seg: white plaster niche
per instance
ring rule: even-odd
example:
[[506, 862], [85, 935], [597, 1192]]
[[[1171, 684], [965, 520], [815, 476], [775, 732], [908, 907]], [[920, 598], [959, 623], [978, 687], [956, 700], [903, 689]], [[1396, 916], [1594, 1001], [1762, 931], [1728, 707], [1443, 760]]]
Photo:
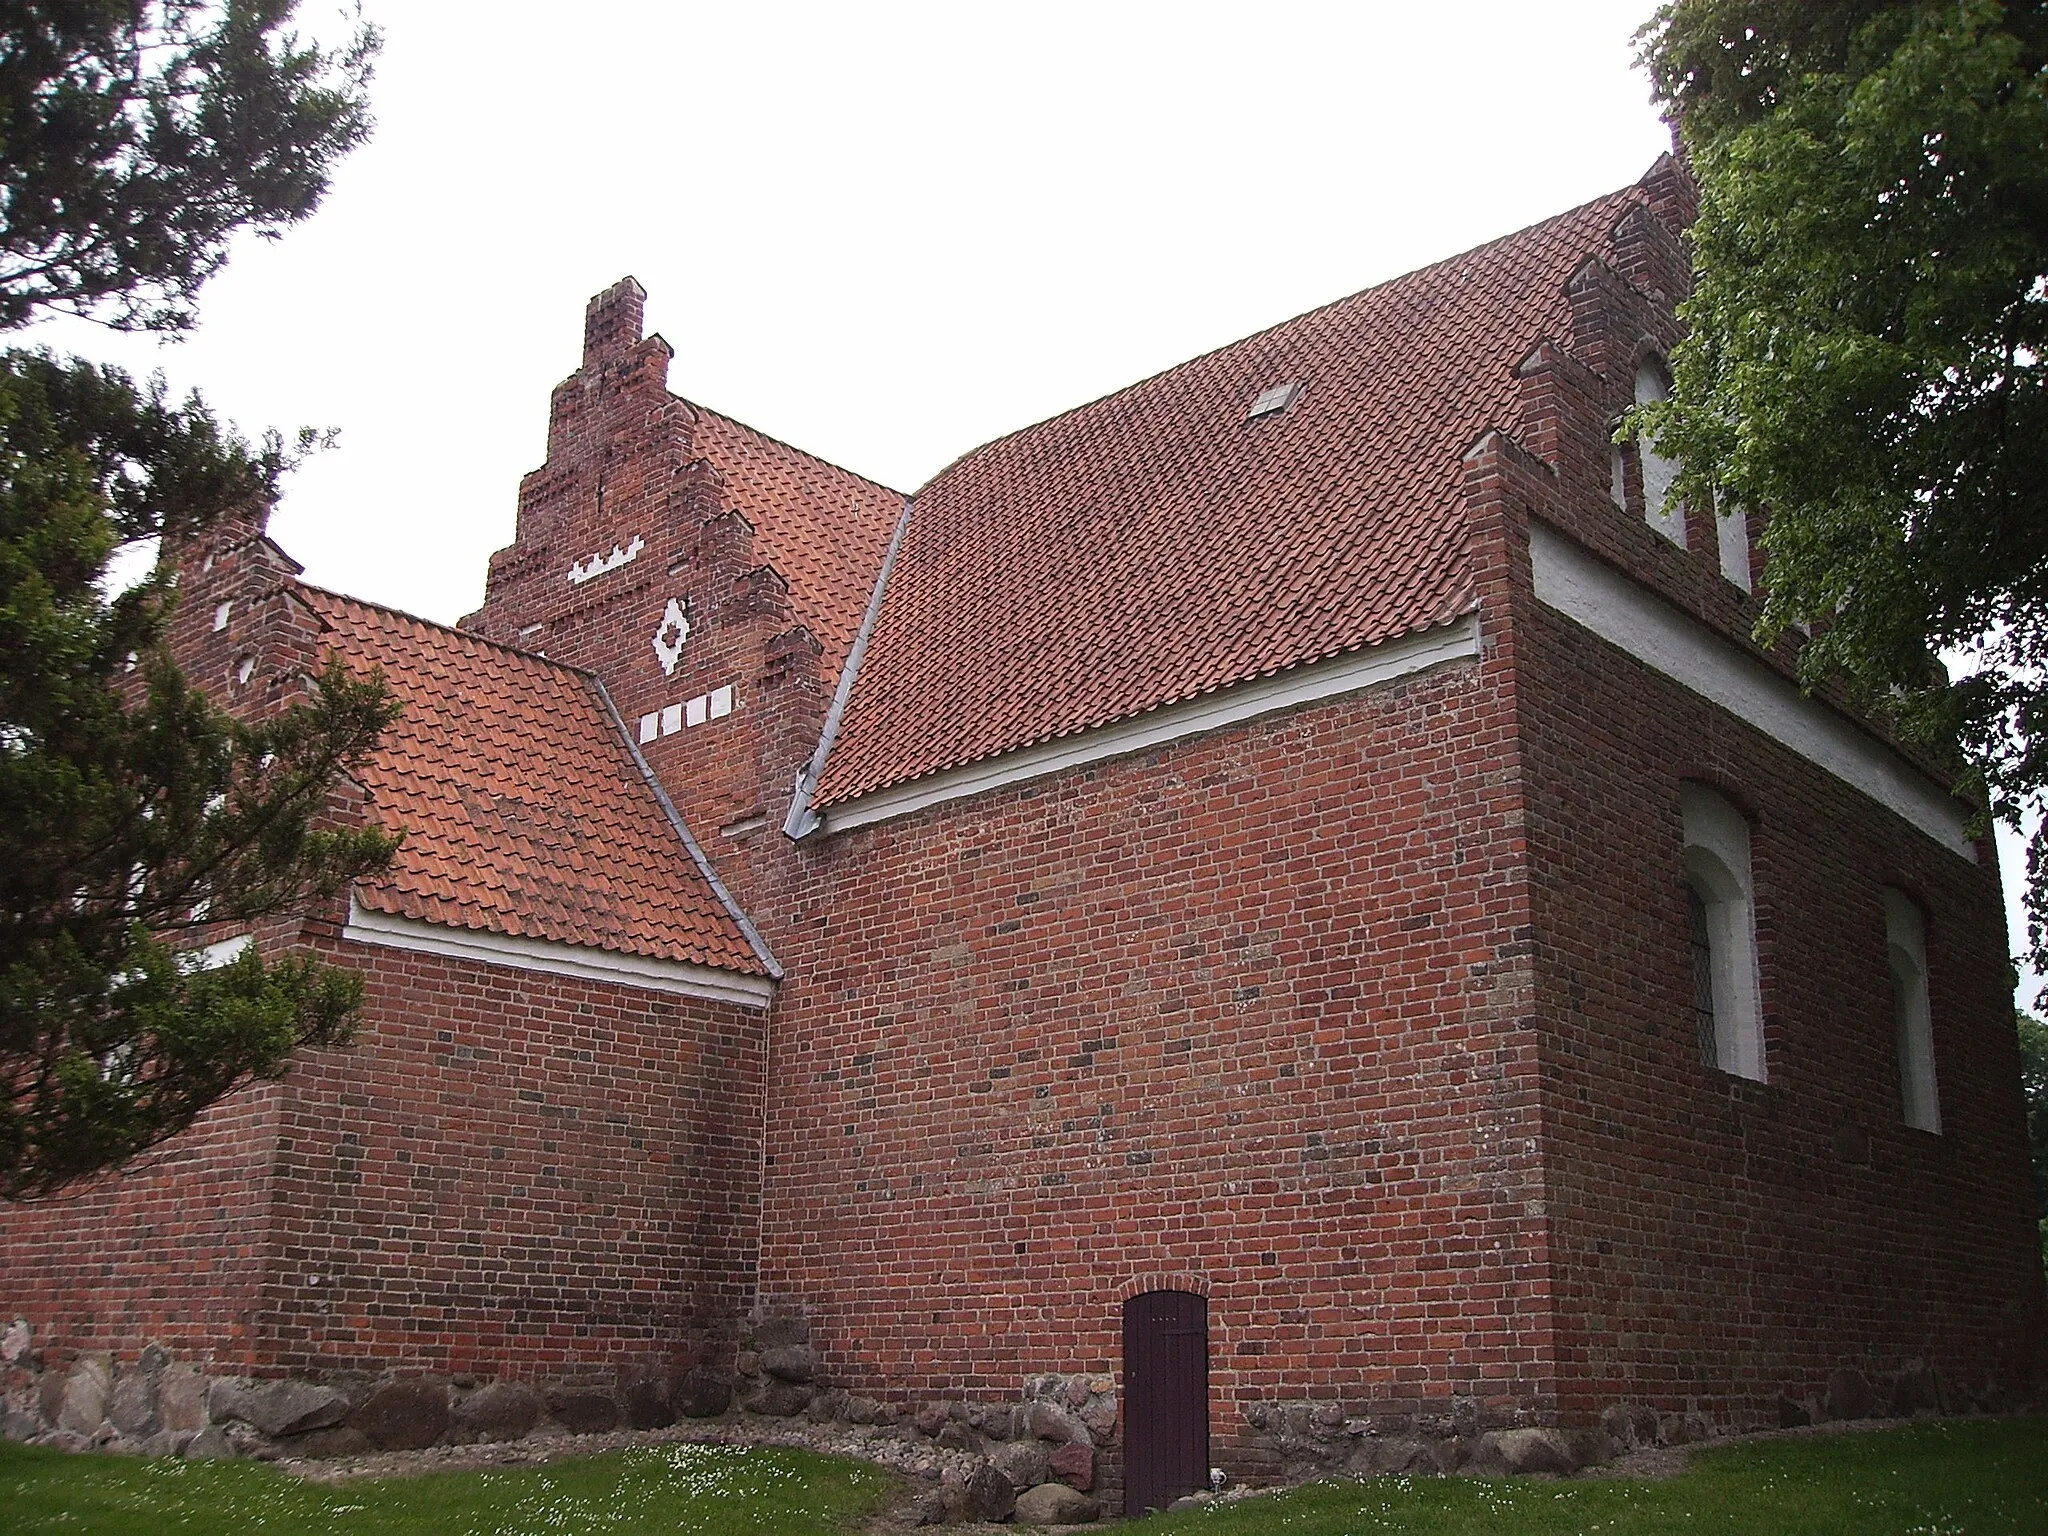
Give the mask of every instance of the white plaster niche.
[[1731, 498], [1724, 495], [1717, 500], [1717, 534], [1720, 566], [1723, 576], [1746, 593], [1753, 590], [1749, 540], [1749, 520], [1743, 508]]
[[[1654, 438], [1644, 432], [1638, 440], [1645, 518], [1649, 526], [1682, 548], [1686, 545], [1685, 509], [1682, 503], [1667, 503], [1678, 472], [1678, 463], [1659, 452]], [[1635, 399], [1640, 406], [1669, 399], [1670, 387], [1661, 361], [1646, 357], [1636, 372]]]

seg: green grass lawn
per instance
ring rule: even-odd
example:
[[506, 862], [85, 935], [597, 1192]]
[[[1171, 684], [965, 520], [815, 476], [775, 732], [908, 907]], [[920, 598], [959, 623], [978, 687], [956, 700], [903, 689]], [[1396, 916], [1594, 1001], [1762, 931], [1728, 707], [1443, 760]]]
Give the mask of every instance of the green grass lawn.
[[156, 1461], [104, 1456], [74, 1456], [35, 1447], [0, 1446], [0, 1531], [12, 1533], [72, 1532], [240, 1536], [261, 1531], [293, 1536], [567, 1536], [590, 1531], [612, 1536], [824, 1536], [856, 1527], [895, 1487], [890, 1474], [862, 1464], [789, 1450], [683, 1445], [637, 1450], [534, 1467], [314, 1485], [254, 1463]]
[[[539, 1536], [660, 1532], [675, 1536], [826, 1536], [857, 1531], [896, 1486], [889, 1474], [860, 1464], [786, 1450], [675, 1445], [526, 1468], [310, 1485], [254, 1463], [154, 1462], [0, 1445], [0, 1532], [235, 1533]], [[1666, 1481], [1386, 1479], [1371, 1483], [1331, 1483], [1122, 1526], [1130, 1536], [1660, 1536], [2044, 1536], [2048, 1531], [2048, 1419], [1917, 1424], [1877, 1433], [1755, 1443], [1702, 1453], [1688, 1475]]]
[[1664, 1481], [1618, 1480], [1546, 1482], [1526, 1480], [1384, 1479], [1370, 1483], [1320, 1484], [1271, 1500], [1258, 1499], [1131, 1523], [1129, 1536], [1455, 1536], [1724, 1536], [2048, 1536], [2048, 1420], [1925, 1423], [1874, 1433], [1752, 1443], [1701, 1453], [1685, 1476]]

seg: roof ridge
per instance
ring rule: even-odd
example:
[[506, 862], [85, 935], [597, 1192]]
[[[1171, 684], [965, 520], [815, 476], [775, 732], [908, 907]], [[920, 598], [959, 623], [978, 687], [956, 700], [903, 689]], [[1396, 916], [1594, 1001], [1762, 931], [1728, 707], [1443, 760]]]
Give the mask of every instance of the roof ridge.
[[900, 498], [907, 494], [889, 485], [794, 444], [730, 415], [671, 390], [672, 396], [702, 414], [713, 416], [751, 435], [808, 461]]
[[920, 494], [961, 464], [992, 447], [1133, 392], [1177, 371], [1273, 334], [1314, 316], [1521, 238], [1546, 225], [1560, 223], [1642, 188], [1639, 179], [1512, 231], [1373, 283], [1182, 359], [1113, 390], [987, 440], [957, 456], [927, 480], [919, 489]]
[[388, 604], [346, 593], [295, 578], [289, 583], [315, 594], [401, 618], [444, 633], [593, 681], [598, 678], [593, 670], [489, 637], [455, 624], [434, 620]]

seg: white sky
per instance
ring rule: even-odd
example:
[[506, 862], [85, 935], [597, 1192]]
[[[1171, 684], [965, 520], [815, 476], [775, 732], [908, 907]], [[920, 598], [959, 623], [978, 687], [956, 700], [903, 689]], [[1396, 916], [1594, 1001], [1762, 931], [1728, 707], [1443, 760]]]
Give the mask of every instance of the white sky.
[[[171, 346], [74, 323], [43, 326], [35, 338], [202, 389], [217, 411], [252, 434], [266, 426], [339, 428], [339, 445], [294, 476], [271, 531], [316, 582], [448, 621], [479, 604], [487, 554], [511, 540], [518, 476], [541, 462], [548, 390], [578, 362], [584, 299], [629, 272], [649, 290], [648, 321], [676, 347], [670, 388], [895, 487], [910, 491], [964, 450], [1276, 321], [1533, 222], [1634, 180], [1669, 143], [1631, 60], [1631, 37], [1653, 0], [1469, 0], [1464, 5], [1195, 3], [709, 4], [585, 0], [581, 5], [365, 0], [387, 40], [373, 92], [378, 132], [339, 168], [322, 211], [276, 244], [247, 240], [205, 294], [198, 334]], [[336, 31], [335, 0], [302, 0], [308, 28]]]

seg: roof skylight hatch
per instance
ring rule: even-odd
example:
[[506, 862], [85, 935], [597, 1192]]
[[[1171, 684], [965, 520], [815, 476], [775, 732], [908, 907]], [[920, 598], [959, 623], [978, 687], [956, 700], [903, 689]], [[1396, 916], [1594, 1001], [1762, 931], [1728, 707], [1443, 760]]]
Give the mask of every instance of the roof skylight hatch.
[[1258, 396], [1249, 409], [1246, 420], [1250, 421], [1285, 411], [1299, 394], [1301, 387], [1299, 380], [1290, 380], [1267, 389]]

